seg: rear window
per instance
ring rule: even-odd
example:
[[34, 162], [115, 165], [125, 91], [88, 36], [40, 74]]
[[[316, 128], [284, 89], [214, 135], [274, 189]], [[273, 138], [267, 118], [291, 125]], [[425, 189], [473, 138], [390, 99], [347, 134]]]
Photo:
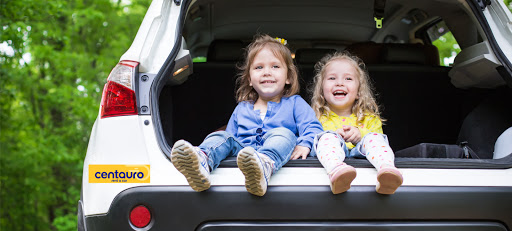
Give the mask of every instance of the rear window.
[[451, 32], [444, 21], [440, 21], [432, 26], [427, 31], [429, 38], [433, 45], [437, 47], [439, 51], [440, 63], [443, 66], [451, 66], [454, 60], [457, 55], [461, 50], [459, 45]]

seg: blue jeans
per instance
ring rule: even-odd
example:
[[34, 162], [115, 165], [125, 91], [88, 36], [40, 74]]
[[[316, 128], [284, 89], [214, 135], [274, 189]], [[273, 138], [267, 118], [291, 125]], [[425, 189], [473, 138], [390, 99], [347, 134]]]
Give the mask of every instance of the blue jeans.
[[[366, 153], [363, 152], [362, 148], [362, 144], [363, 144], [366, 137], [370, 134], [374, 134], [375, 133], [370, 133], [364, 136], [355, 146], [355, 147], [349, 150], [343, 138], [337, 133], [333, 131], [324, 131], [324, 132], [317, 134], [314, 140], [313, 148], [316, 152], [318, 141], [323, 134], [329, 133], [333, 134], [339, 139], [343, 149], [345, 153], [345, 156], [349, 158], [366, 158]], [[384, 134], [378, 134], [380, 135], [387, 141], [387, 136]]]
[[253, 145], [249, 145], [241, 143], [233, 136], [229, 133], [224, 131], [220, 131], [209, 134], [199, 146], [199, 147], [208, 157], [208, 163], [212, 171], [219, 166], [220, 162], [228, 157], [233, 157], [237, 156], [240, 150], [248, 146], [252, 146], [257, 152], [268, 156], [275, 162], [273, 172], [279, 170], [282, 166], [288, 162], [295, 147], [297, 138], [293, 132], [285, 128], [276, 128], [268, 131], [262, 138], [260, 144]]

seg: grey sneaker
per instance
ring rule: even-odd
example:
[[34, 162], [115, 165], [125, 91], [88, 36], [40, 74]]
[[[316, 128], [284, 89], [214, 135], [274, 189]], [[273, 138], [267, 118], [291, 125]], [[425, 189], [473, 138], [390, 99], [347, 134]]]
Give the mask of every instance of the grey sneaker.
[[258, 153], [251, 147], [245, 147], [238, 153], [237, 160], [237, 164], [239, 168], [245, 176], [245, 185], [248, 192], [254, 195], [262, 196], [266, 193], [269, 179], [273, 171], [274, 163], [269, 157], [263, 154]]
[[210, 187], [210, 178], [209, 180], [210, 173], [206, 155], [199, 148], [195, 147], [188, 142], [184, 140], [178, 140], [174, 145], [171, 152], [171, 160], [176, 169], [184, 175], [192, 189], [199, 192], [206, 190]]

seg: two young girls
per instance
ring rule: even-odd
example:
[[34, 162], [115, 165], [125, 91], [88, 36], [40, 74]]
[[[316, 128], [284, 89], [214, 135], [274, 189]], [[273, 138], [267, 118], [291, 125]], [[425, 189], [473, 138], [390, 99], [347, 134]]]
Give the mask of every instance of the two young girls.
[[306, 158], [313, 147], [316, 151], [317, 156], [329, 175], [332, 193], [337, 194], [347, 191], [356, 175], [356, 169], [344, 163], [344, 156], [366, 158], [378, 169], [376, 192], [383, 194], [393, 194], [403, 181], [401, 173], [394, 166], [394, 155], [387, 142], [386, 136], [382, 134], [382, 126], [378, 108], [371, 91], [367, 74], [361, 67], [362, 63], [357, 58], [344, 54], [327, 55], [316, 65], [315, 88], [311, 107], [297, 94], [299, 89], [297, 70], [292, 60], [290, 50], [279, 41], [265, 34], [255, 38], [248, 48], [245, 62], [241, 68], [241, 73], [237, 80], [238, 89], [236, 93], [238, 104], [229, 120], [226, 131], [211, 132], [197, 148], [183, 140], [177, 141], [172, 148], [171, 160], [174, 165], [186, 178], [190, 186], [196, 191], [204, 191], [210, 187], [209, 175], [226, 157], [237, 156], [237, 165], [244, 175], [246, 188], [249, 193], [259, 196], [265, 195], [270, 176], [282, 167], [290, 159]]
[[378, 170], [376, 191], [381, 194], [393, 194], [403, 181], [402, 173], [394, 166], [394, 154], [388, 143], [386, 135], [382, 134], [382, 124], [378, 107], [371, 90], [367, 72], [363, 69], [364, 63], [358, 58], [347, 53], [336, 53], [323, 57], [315, 66], [317, 73], [314, 79], [314, 91], [312, 99], [312, 107], [326, 131], [318, 135], [315, 140], [316, 153], [319, 160], [326, 170], [330, 178], [331, 190], [334, 194], [342, 193], [348, 190], [352, 181], [356, 176], [356, 169], [344, 163], [345, 156], [359, 158], [366, 158]]
[[219, 164], [224, 159], [231, 156], [237, 156], [237, 164], [245, 177], [245, 185], [248, 192], [258, 196], [263, 196], [266, 192], [270, 176], [278, 170], [293, 156], [307, 156], [312, 148], [315, 136], [323, 131], [321, 126], [310, 106], [298, 95], [299, 87], [297, 71], [292, 59], [290, 50], [278, 40], [272, 38], [267, 35], [256, 37], [254, 41], [249, 45], [245, 62], [241, 68], [241, 73], [237, 80], [238, 88], [236, 96], [239, 103], [232, 114], [225, 131], [214, 132], [207, 136], [199, 146], [195, 147], [186, 141], [180, 140], [175, 143], [171, 152], [171, 160], [174, 165], [186, 178], [190, 186], [196, 191], [203, 191], [210, 187], [209, 175]]

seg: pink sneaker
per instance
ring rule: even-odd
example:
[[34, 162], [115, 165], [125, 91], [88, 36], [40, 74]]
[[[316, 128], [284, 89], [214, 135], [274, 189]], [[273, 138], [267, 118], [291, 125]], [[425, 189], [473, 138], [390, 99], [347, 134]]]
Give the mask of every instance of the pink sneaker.
[[378, 181], [376, 188], [377, 193], [382, 194], [394, 194], [398, 187], [402, 185], [403, 181], [403, 177], [400, 171], [395, 167], [384, 167], [378, 171], [377, 179]]
[[356, 172], [355, 168], [349, 165], [340, 165], [335, 168], [334, 169], [331, 173], [329, 173], [330, 184], [331, 190], [333, 194], [338, 194], [342, 193], [346, 191], [351, 188], [351, 183], [355, 178], [357, 173]]

